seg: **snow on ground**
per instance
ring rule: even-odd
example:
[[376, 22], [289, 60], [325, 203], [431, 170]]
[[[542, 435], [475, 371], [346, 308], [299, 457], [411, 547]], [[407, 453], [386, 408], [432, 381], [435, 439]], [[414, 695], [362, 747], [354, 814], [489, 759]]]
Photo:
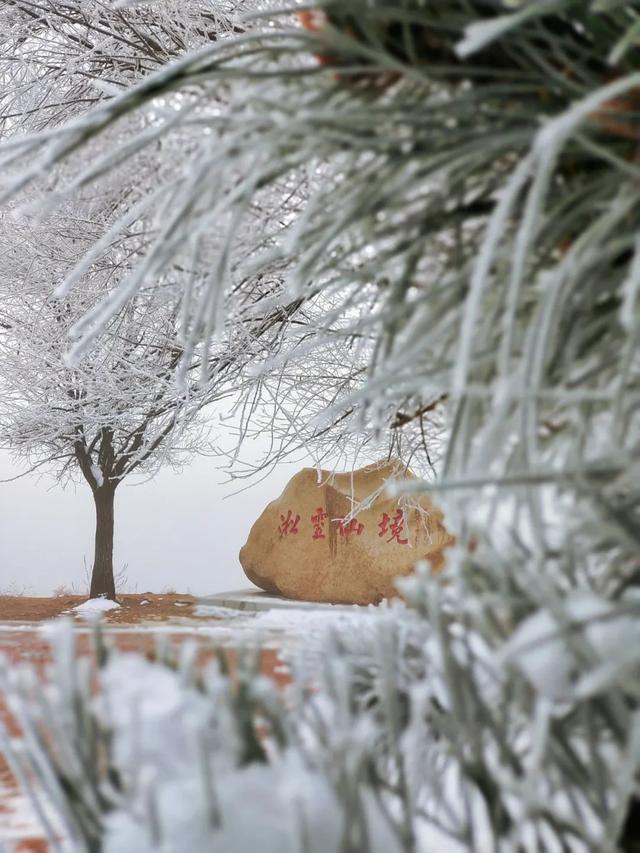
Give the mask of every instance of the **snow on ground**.
[[[302, 645], [321, 638], [327, 630], [358, 631], [374, 617], [374, 610], [362, 607], [347, 608], [301, 609], [277, 609], [262, 611], [237, 611], [230, 608], [206, 605], [197, 607], [196, 612], [198, 616], [211, 616], [210, 620], [195, 620], [177, 617], [171, 620], [133, 624], [102, 623], [102, 631], [109, 636], [134, 634], [151, 636], [155, 635], [188, 636], [201, 639], [205, 638], [222, 647], [232, 647], [248, 645], [280, 650], [298, 648]], [[13, 635], [28, 634], [40, 630], [41, 626], [34, 623], [4, 622], [0, 621], [0, 632], [4, 635]], [[115, 603], [102, 599], [93, 599], [72, 609], [71, 613], [86, 615], [104, 612]], [[80, 622], [75, 625], [75, 635], [82, 636], [92, 632], [89, 625]]]
[[[177, 618], [169, 621], [131, 625], [102, 623], [102, 631], [114, 641], [125, 640], [132, 634], [150, 639], [156, 634], [177, 640], [181, 638], [224, 648], [237, 649], [248, 646], [293, 653], [309, 645], [314, 649], [320, 646], [318, 642], [327, 630], [349, 631], [356, 630], [375, 615], [374, 609], [359, 607], [322, 607], [317, 609], [307, 607], [253, 611], [237, 611], [230, 608], [204, 605], [198, 608], [198, 615], [209, 615], [208, 620], [193, 620], [186, 618]], [[10, 845], [19, 839], [40, 834], [37, 820], [28, 801], [13, 791], [0, 790], [0, 803], [7, 808], [0, 811], [0, 851], [3, 844]], [[32, 623], [0, 623], [0, 632], [7, 646], [28, 644], [36, 637], [43, 637], [50, 628]], [[83, 615], [97, 616], [119, 605], [114, 602], [101, 598], [88, 600], [73, 608], [72, 613]], [[74, 634], [80, 638], [85, 637], [93, 631], [89, 624], [81, 621], [74, 624]], [[287, 655], [278, 667], [278, 673], [287, 671]], [[133, 657], [122, 662], [125, 667], [139, 659]], [[140, 681], [134, 678], [134, 684], [140, 687]], [[448, 852], [447, 847], [441, 847], [442, 853]]]
[[99, 597], [97, 598], [89, 599], [81, 604], [71, 609], [77, 614], [84, 615], [95, 615], [114, 609], [121, 607], [117, 602], [103, 597]]
[[235, 611], [230, 608], [207, 605], [196, 607], [196, 615], [208, 615], [217, 620], [199, 625], [198, 631], [212, 632], [216, 639], [222, 634], [226, 640], [278, 648], [282, 651], [302, 645], [308, 645], [322, 638], [330, 629], [341, 633], [358, 630], [363, 624], [374, 618], [379, 609], [355, 606], [351, 607], [325, 605], [314, 608], [308, 606], [266, 609], [257, 611], [241, 610]]
[[[33, 849], [25, 846], [27, 839], [37, 839], [42, 838], [43, 828], [28, 797], [18, 792], [0, 786], [0, 850], [7, 851]], [[46, 805], [46, 799], [41, 797], [39, 805], [45, 809], [47, 820], [55, 825], [55, 818], [50, 809]], [[61, 835], [58, 830], [55, 835]], [[63, 845], [60, 850], [64, 849]]]

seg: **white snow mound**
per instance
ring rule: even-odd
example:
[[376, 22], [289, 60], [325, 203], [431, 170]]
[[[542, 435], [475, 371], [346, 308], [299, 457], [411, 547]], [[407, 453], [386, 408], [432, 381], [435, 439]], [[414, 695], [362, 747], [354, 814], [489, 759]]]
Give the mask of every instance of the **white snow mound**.
[[88, 600], [73, 608], [72, 607], [73, 612], [83, 615], [92, 614], [97, 614], [121, 607], [118, 603], [104, 597], [96, 597]]

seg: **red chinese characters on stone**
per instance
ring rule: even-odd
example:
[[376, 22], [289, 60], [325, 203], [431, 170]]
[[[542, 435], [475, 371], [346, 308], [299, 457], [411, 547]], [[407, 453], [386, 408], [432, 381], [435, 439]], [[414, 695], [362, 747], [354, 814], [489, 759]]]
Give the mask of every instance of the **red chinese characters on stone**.
[[288, 510], [286, 518], [282, 513], [279, 518], [281, 522], [278, 528], [278, 531], [281, 537], [285, 537], [291, 534], [297, 534], [299, 531], [298, 524], [299, 526], [300, 517], [297, 513], [294, 518], [291, 510]]
[[409, 543], [407, 538], [400, 538], [404, 531], [404, 527], [405, 523], [402, 509], [398, 509], [392, 519], [385, 511], [382, 516], [382, 520], [378, 523], [379, 531], [379, 537], [381, 538], [390, 532], [390, 537], [386, 540], [389, 543], [395, 540], [398, 544], [405, 545]]
[[360, 536], [364, 530], [364, 524], [354, 518], [347, 522], [343, 519], [337, 521], [340, 536], [347, 538], [353, 535]]
[[320, 506], [311, 517], [311, 522], [313, 526], [313, 531], [312, 540], [318, 540], [326, 538], [325, 536], [324, 527], [327, 517], [327, 513]]

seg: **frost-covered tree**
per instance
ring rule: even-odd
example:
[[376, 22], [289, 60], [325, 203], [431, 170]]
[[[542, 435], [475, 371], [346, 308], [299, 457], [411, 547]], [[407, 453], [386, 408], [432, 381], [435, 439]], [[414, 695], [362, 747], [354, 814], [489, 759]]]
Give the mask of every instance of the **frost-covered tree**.
[[197, 0], [137, 3], [100, 2], [88, 4], [82, 0], [69, 0], [59, 3], [48, 0], [6, 0], [0, 8], [0, 129], [45, 129], [84, 113], [93, 106], [109, 101], [115, 92], [128, 87], [144, 76], [199, 45], [218, 41], [231, 33], [243, 31], [236, 20], [243, 0], [218, 0], [210, 4]]
[[[184, 257], [155, 277], [159, 292], [140, 291], [126, 306], [111, 312], [107, 334], [80, 361], [65, 361], [71, 335], [131, 271], [157, 235], [159, 224], [171, 203], [165, 197], [158, 209], [139, 210], [154, 194], [158, 180], [180, 179], [180, 163], [199, 139], [201, 117], [195, 116], [193, 127], [184, 127], [140, 156], [117, 165], [103, 180], [95, 180], [70, 202], [45, 216], [38, 208], [42, 192], [54, 194], [57, 184], [73, 177], [64, 167], [44, 170], [37, 184], [0, 215], [0, 380], [3, 390], [0, 408], [0, 442], [37, 471], [52, 471], [62, 482], [79, 477], [90, 485], [96, 508], [96, 537], [90, 594], [114, 596], [113, 557], [114, 499], [117, 486], [130, 474], [152, 474], [161, 464], [177, 462], [203, 443], [199, 411], [228, 391], [230, 374], [235, 374], [234, 390], [240, 394], [243, 380], [240, 370], [301, 304], [295, 299], [283, 308], [262, 307], [281, 285], [277, 273], [253, 283], [248, 295], [245, 281], [237, 279], [225, 332], [203, 357], [201, 348], [185, 345], [185, 312], [178, 304], [195, 257], [191, 246], [186, 246]], [[72, 117], [80, 118], [96, 103], [107, 103], [121, 90], [191, 47], [216, 41], [241, 28], [233, 21], [238, 4], [149, 4], [124, 7], [118, 4], [41, 4], [18, 0], [0, 7], [1, 135], [15, 141], [36, 129], [55, 136], [57, 125]], [[153, 134], [157, 115], [132, 116], [125, 128], [110, 137], [116, 149], [124, 131]], [[116, 223], [117, 227], [97, 259], [78, 268], [93, 243]], [[216, 233], [200, 244], [198, 261], [215, 265]], [[219, 313], [202, 284], [190, 285], [191, 298]], [[97, 152], [88, 150], [73, 167], [87, 170]], [[78, 286], [65, 295], [59, 288], [72, 273]], [[187, 92], [177, 100], [197, 113]], [[286, 217], [286, 207], [279, 200], [275, 209]], [[288, 198], [296, 198], [296, 186], [287, 187]]]
[[[156, 271], [149, 275], [152, 281], [170, 254], [188, 249], [198, 255], [198, 241], [215, 229], [220, 234], [219, 263], [206, 278], [207, 299], [193, 299], [188, 275], [184, 278], [186, 330], [191, 343], [203, 337], [206, 347], [219, 328], [224, 306], [238, 306], [238, 281], [249, 281], [248, 299], [256, 279], [272, 281], [275, 271], [290, 266], [290, 257], [282, 255], [281, 244], [313, 186], [322, 192], [334, 179], [332, 167], [322, 158], [299, 158], [273, 170], [276, 160], [257, 158], [243, 142], [239, 148], [225, 130], [222, 147], [220, 131], [229, 120], [229, 106], [245, 84], [242, 78], [269, 79], [270, 44], [262, 46], [265, 28], [238, 15], [239, 10], [260, 11], [268, 4], [252, 2], [221, 7], [223, 39], [202, 38], [197, 2], [186, 7], [183, 16], [163, 8], [157, 12], [166, 30], [172, 16], [193, 35], [191, 46], [199, 44], [203, 63], [214, 47], [212, 73], [218, 63], [216, 51], [226, 52], [230, 34], [240, 39], [242, 68], [230, 68], [230, 74], [192, 74], [188, 57], [181, 60], [185, 69], [177, 83], [168, 69], [169, 79], [157, 89], [159, 97], [149, 100], [140, 89], [139, 111], [120, 110], [117, 88], [139, 91], [131, 68], [117, 59], [128, 43], [141, 39], [123, 28], [150, 30], [140, 70], [146, 72], [175, 53], [175, 46], [166, 45], [160, 56], [147, 45], [157, 24], [154, 9], [141, 4], [128, 9], [108, 4], [89, 12], [81, 3], [72, 14], [48, 14], [36, 27], [38, 38], [32, 37], [33, 22], [25, 1], [20, 20], [28, 34], [8, 26], [7, 99], [11, 123], [20, 112], [13, 100], [22, 104], [22, 124], [39, 128], [47, 120], [49, 96], [59, 98], [59, 75], [68, 89], [66, 113], [53, 110], [57, 121], [99, 99], [115, 125], [106, 132], [113, 141], [95, 140], [95, 160], [101, 162], [100, 152], [126, 137], [137, 140], [126, 147], [132, 157], [139, 142], [145, 147], [177, 126], [187, 133], [182, 170], [159, 168], [158, 189], [140, 200], [140, 211], [171, 200], [172, 214], [157, 235]], [[356, 405], [346, 398], [366, 373], [362, 366], [379, 358], [379, 335], [369, 321], [378, 316], [379, 292], [374, 282], [364, 282], [368, 252], [351, 246], [349, 267], [360, 283], [350, 295], [326, 281], [320, 264], [302, 290], [289, 286], [269, 294], [272, 304], [289, 315], [304, 304], [307, 312], [299, 324], [289, 324], [286, 345], [262, 349], [260, 388], [267, 403], [286, 386], [306, 384], [308, 400], [331, 402], [317, 421], [301, 431], [299, 422], [285, 415], [277, 425], [277, 445], [282, 451], [311, 442], [322, 447], [321, 455], [336, 459], [346, 447], [362, 446], [362, 441], [352, 442], [353, 433], [366, 434], [371, 459], [385, 452], [397, 455], [399, 444], [425, 474], [435, 450], [433, 443], [441, 394], [403, 391], [370, 409], [366, 397]], [[321, 358], [328, 351], [342, 362], [333, 379], [334, 389], [325, 394], [321, 382], [304, 382], [310, 371], [321, 378]], [[117, 60], [101, 59], [94, 67], [95, 45], [78, 40], [78, 28], [90, 32], [104, 26], [112, 35], [100, 51]], [[292, 14], [270, 22], [265, 33], [275, 33], [276, 44], [291, 32]], [[70, 56], [68, 76], [48, 55], [53, 40], [56, 50]], [[73, 183], [91, 183], [98, 173], [88, 166], [75, 170]], [[294, 56], [295, 75], [315, 77], [316, 66], [299, 68], [299, 58]], [[238, 113], [239, 124], [254, 123], [251, 107]], [[205, 267], [201, 258], [189, 271], [198, 282]], [[238, 240], [238, 227], [250, 214], [251, 223]], [[173, 166], [177, 148], [173, 146], [163, 160]], [[90, 144], [94, 133], [90, 119], [83, 139]], [[264, 166], [270, 173], [266, 180], [254, 178]], [[91, 335], [99, 333], [100, 323], [84, 329]], [[20, 152], [22, 141], [16, 139], [9, 150]], [[66, 132], [54, 135], [64, 149]], [[181, 235], [178, 240], [165, 239], [170, 232]], [[309, 60], [307, 40], [301, 58]], [[303, 383], [297, 382], [301, 360]], [[257, 209], [264, 213], [260, 223], [256, 218]], [[309, 335], [311, 326], [323, 334]], [[139, 285], [145, 276], [135, 272]], [[219, 172], [211, 165], [221, 163]]]
[[[52, 241], [40, 242], [43, 230], [22, 217], [12, 245], [4, 247], [1, 272], [12, 273], [12, 288], [3, 288], [0, 309], [0, 382], [3, 390], [0, 408], [0, 444], [17, 458], [29, 462], [29, 470], [53, 473], [60, 481], [84, 479], [94, 498], [96, 515], [95, 549], [91, 580], [91, 595], [115, 596], [113, 564], [114, 503], [117, 486], [133, 474], [153, 473], [160, 465], [179, 462], [191, 451], [204, 446], [199, 410], [224, 393], [223, 369], [214, 381], [201, 381], [201, 361], [196, 355], [186, 370], [180, 368], [183, 351], [179, 336], [179, 312], [177, 304], [158, 294], [140, 295], [114, 318], [100, 341], [75, 369], [67, 367], [64, 361], [69, 329], [103, 294], [101, 283], [116, 273], [123, 256], [118, 252], [85, 280], [72, 299], [57, 299], [51, 295], [57, 260], [67, 252], [72, 255], [82, 239], [74, 238], [70, 220], [63, 222], [68, 231], [58, 236], [55, 257]], [[86, 238], [85, 223], [75, 223]], [[177, 389], [178, 372], [182, 378], [181, 390]]]
[[[44, 158], [70, 158], [79, 144], [162, 102], [166, 132], [191, 118], [178, 99], [166, 105], [166, 93], [193, 92], [198, 104], [212, 103], [222, 86], [229, 104], [201, 117], [207, 132], [191, 153], [177, 207], [126, 286], [130, 292], [155, 278], [187, 240], [197, 240], [225, 216], [230, 224], [219, 245], [220, 274], [207, 279], [211, 303], [223, 305], [233, 283], [226, 264], [241, 224], [273, 186], [316, 173], [300, 217], [268, 221], [258, 233], [247, 232], [248, 270], [263, 276], [279, 261], [287, 266], [287, 288], [277, 300], [325, 295], [327, 310], [313, 318], [318, 335], [291, 349], [293, 360], [336, 339], [365, 341], [366, 381], [326, 410], [332, 424], [352, 405], [369, 431], [414, 421], [444, 398], [451, 414], [451, 438], [442, 473], [448, 485], [500, 481], [502, 491], [543, 481], [588, 501], [596, 513], [626, 514], [616, 497], [606, 509], [592, 492], [603, 476], [615, 479], [628, 469], [633, 437], [635, 246], [634, 206], [636, 77], [635, 4], [462, 2], [425, 4], [412, 0], [398, 4], [354, 0], [345, 6], [327, 2], [301, 15], [305, 28], [280, 15], [261, 28], [202, 48], [128, 90], [52, 139], [18, 140], [4, 152], [10, 167], [40, 151]], [[542, 552], [549, 550], [539, 490], [514, 489], [504, 504], [512, 522], [528, 513]], [[221, 321], [205, 300], [192, 300], [185, 280], [188, 339], [208, 345]], [[153, 144], [145, 132], [125, 133], [127, 157]], [[110, 165], [107, 158], [82, 175], [85, 182]], [[100, 330], [99, 321], [83, 331], [87, 346]], [[609, 347], [597, 370], [592, 363], [604, 346]]]
[[146, 158], [135, 166], [137, 184], [121, 170], [119, 182], [99, 184], [45, 218], [25, 208], [14, 209], [1, 220], [0, 295], [0, 445], [28, 464], [28, 471], [51, 472], [64, 484], [68, 480], [85, 480], [92, 492], [96, 510], [95, 553], [91, 581], [91, 595], [114, 595], [113, 552], [115, 490], [130, 475], [152, 475], [163, 464], [179, 464], [197, 449], [214, 452], [201, 413], [210, 403], [225, 398], [244, 399], [253, 389], [247, 370], [259, 353], [271, 348], [300, 304], [296, 300], [287, 308], [268, 306], [269, 298], [281, 286], [279, 278], [254, 284], [248, 299], [240, 282], [221, 337], [206, 350], [199, 346], [189, 350], [185, 342], [184, 312], [181, 303], [184, 269], [178, 262], [156, 279], [154, 288], [140, 290], [113, 315], [90, 349], [77, 358], [67, 351], [76, 328], [97, 311], [111, 287], [130, 271], [154, 233], [154, 222], [141, 216], [109, 243], [109, 249], [79, 274], [79, 283], [69, 294], [59, 294], [60, 284], [87, 251], [113, 213], [139, 195], [156, 174], [157, 160]]

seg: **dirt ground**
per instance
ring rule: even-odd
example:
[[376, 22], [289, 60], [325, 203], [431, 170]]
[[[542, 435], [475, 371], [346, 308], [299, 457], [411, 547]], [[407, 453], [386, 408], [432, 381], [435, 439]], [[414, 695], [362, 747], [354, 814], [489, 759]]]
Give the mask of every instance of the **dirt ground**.
[[[196, 598], [186, 594], [166, 594], [144, 593], [120, 595], [117, 599], [121, 607], [104, 613], [104, 621], [108, 623], [123, 624], [172, 620], [179, 618], [199, 619], [211, 617], [199, 617], [195, 615]], [[78, 619], [82, 618], [80, 614], [73, 614], [72, 609], [87, 600], [87, 596], [64, 595], [50, 597], [0, 596], [0, 621], [21, 622], [41, 622], [65, 614], [75, 615]]]

